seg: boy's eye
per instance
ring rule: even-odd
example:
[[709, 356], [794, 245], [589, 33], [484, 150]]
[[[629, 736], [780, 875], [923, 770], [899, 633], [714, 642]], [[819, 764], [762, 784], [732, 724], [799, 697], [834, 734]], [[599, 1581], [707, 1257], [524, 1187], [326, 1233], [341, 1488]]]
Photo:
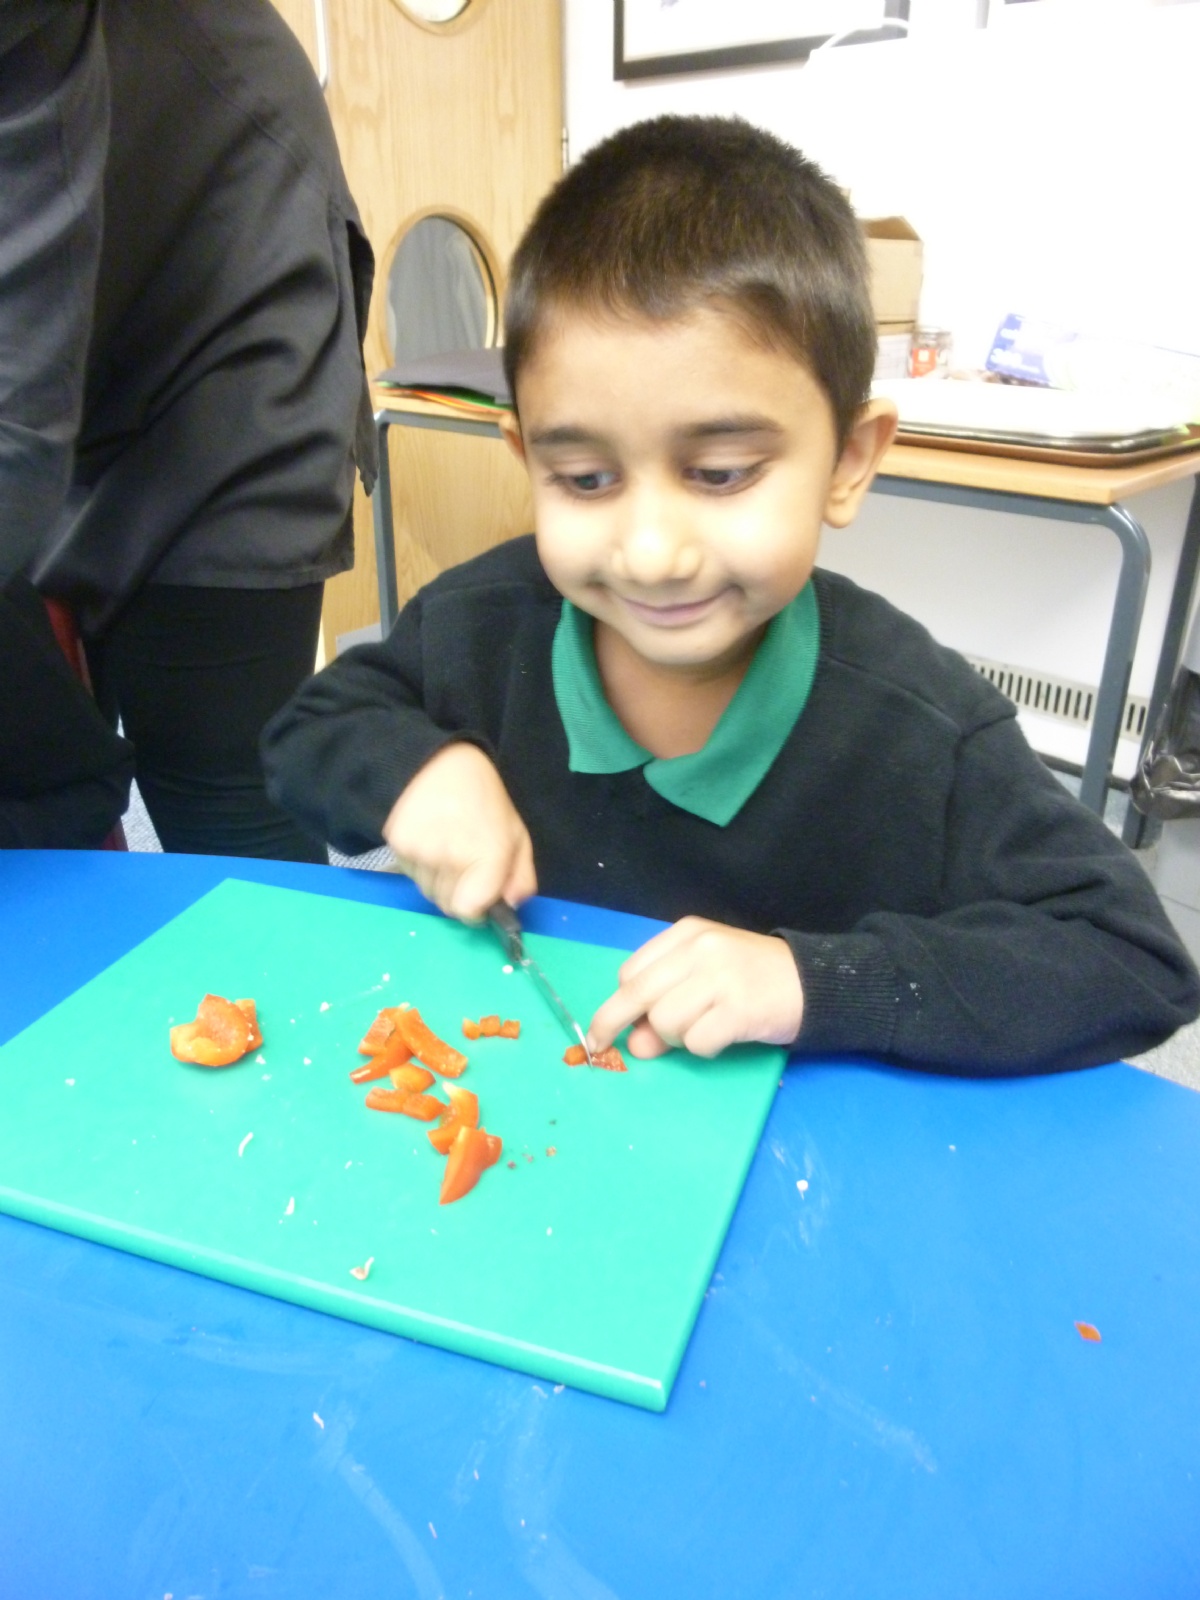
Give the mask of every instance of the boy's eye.
[[580, 497], [589, 497], [597, 495], [612, 487], [617, 480], [616, 472], [604, 469], [599, 469], [595, 471], [582, 473], [569, 473], [555, 472], [550, 475], [550, 483]]
[[761, 469], [759, 464], [748, 466], [712, 467], [693, 467], [685, 469], [684, 475], [685, 479], [698, 485], [702, 488], [718, 491], [736, 490], [747, 485], [759, 476]]

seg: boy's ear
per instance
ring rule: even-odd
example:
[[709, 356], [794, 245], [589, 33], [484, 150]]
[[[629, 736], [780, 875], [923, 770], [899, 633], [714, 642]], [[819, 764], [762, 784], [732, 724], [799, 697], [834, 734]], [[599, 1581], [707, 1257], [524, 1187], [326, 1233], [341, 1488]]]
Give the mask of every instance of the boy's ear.
[[846, 527], [856, 515], [896, 431], [898, 420], [897, 408], [891, 400], [873, 399], [866, 404], [858, 414], [834, 470], [823, 518], [832, 527]]
[[518, 417], [515, 411], [510, 410], [502, 413], [498, 419], [498, 426], [505, 442], [513, 454], [524, 466], [528, 466]]

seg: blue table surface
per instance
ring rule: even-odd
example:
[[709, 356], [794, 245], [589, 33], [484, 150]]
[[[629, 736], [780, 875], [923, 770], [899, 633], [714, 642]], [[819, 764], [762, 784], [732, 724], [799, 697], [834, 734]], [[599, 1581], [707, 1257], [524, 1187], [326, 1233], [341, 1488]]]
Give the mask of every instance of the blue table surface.
[[[844, 1063], [789, 1066], [666, 1413], [657, 1416], [396, 1338], [8, 1218], [0, 1218], [0, 1596], [25, 1600], [436, 1597], [632, 1600], [643, 1596], [1010, 1600], [1196, 1600], [1200, 1585], [1200, 1096], [1122, 1065], [1046, 1079], [975, 1082]], [[415, 903], [411, 887], [391, 875], [212, 858], [0, 852], [0, 1039], [10, 1037], [228, 874], [375, 902]], [[527, 921], [598, 942], [634, 945], [651, 923], [542, 901]], [[1081, 1340], [1075, 1321], [1095, 1323], [1103, 1342]]]

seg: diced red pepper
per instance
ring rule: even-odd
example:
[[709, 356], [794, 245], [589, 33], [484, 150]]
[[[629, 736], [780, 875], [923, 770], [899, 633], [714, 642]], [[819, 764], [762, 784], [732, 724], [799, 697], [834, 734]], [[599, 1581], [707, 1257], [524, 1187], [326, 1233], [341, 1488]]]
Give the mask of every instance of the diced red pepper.
[[605, 1070], [624, 1073], [627, 1069], [620, 1051], [614, 1045], [598, 1052], [593, 1052], [592, 1060], [594, 1065]]
[[244, 1002], [239, 1006], [219, 996], [206, 994], [200, 1004], [194, 1021], [177, 1025], [170, 1030], [170, 1049], [177, 1059], [208, 1067], [230, 1066], [262, 1041], [255, 1016], [245, 1010], [248, 1005], [253, 1013], [253, 1001]]
[[248, 1041], [247, 1050], [260, 1048], [263, 1041], [257, 1020], [256, 1004], [253, 999], [241, 998], [235, 1000], [234, 1004], [246, 1017], [250, 1025], [250, 1036]]
[[403, 1065], [391, 1068], [388, 1075], [396, 1088], [411, 1093], [419, 1093], [435, 1082], [434, 1074], [427, 1069], [409, 1062]]
[[423, 1065], [445, 1077], [458, 1077], [467, 1067], [467, 1058], [431, 1031], [424, 1022], [416, 1008], [411, 1008], [395, 1013], [396, 1031]]
[[372, 1058], [367, 1062], [351, 1070], [349, 1076], [354, 1083], [359, 1084], [375, 1081], [388, 1076], [390, 1069], [382, 1053]]
[[481, 1035], [480, 1024], [468, 1018], [464, 1018], [462, 1024], [462, 1031], [465, 1038], [473, 1041], [478, 1039]]
[[498, 1014], [489, 1014], [480, 1018], [479, 1026], [481, 1034], [486, 1037], [495, 1037], [500, 1033], [501, 1025], [501, 1020]]
[[586, 1049], [580, 1044], [569, 1046], [563, 1055], [563, 1061], [570, 1066], [578, 1066], [587, 1062], [588, 1056]]
[[507, 1019], [500, 1024], [499, 1035], [504, 1038], [515, 1039], [519, 1038], [521, 1025], [518, 1019]]
[[475, 1186], [483, 1172], [499, 1159], [502, 1149], [502, 1140], [480, 1128], [461, 1127], [449, 1152], [439, 1198], [441, 1204], [451, 1203], [461, 1198]]
[[431, 1121], [447, 1110], [445, 1104], [433, 1097], [405, 1090], [376, 1088], [368, 1092], [365, 1103], [369, 1108], [381, 1111], [398, 1112], [423, 1121]]
[[442, 1118], [437, 1128], [429, 1130], [427, 1137], [433, 1146], [440, 1154], [447, 1155], [460, 1129], [464, 1127], [478, 1127], [478, 1098], [473, 1092], [452, 1084], [447, 1086], [447, 1095], [450, 1102], [449, 1110]]
[[395, 1015], [403, 1008], [389, 1007], [380, 1010], [358, 1046], [359, 1054], [374, 1055], [381, 1051], [393, 1034], [395, 1027]]

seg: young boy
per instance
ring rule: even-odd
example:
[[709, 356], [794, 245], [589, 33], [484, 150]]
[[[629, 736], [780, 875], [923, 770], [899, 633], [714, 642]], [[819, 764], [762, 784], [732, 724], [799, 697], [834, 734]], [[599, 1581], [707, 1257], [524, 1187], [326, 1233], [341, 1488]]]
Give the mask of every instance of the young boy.
[[814, 569], [822, 522], [844, 527], [855, 516], [896, 426], [891, 406], [868, 399], [876, 344], [859, 227], [836, 187], [793, 149], [737, 120], [664, 118], [623, 130], [587, 155], [543, 202], [514, 258], [506, 310], [506, 366], [516, 407], [505, 437], [531, 473], [537, 530], [439, 577], [411, 601], [385, 643], [354, 650], [313, 679], [269, 727], [263, 743], [271, 793], [307, 826], [352, 853], [386, 841], [426, 895], [452, 916], [477, 920], [493, 901], [542, 893], [647, 914], [673, 924], [630, 957], [589, 1027], [596, 1048], [630, 1027], [628, 1050], [645, 1058], [677, 1044], [709, 1057], [738, 1039], [788, 1044], [805, 1056], [854, 1053], [946, 1072], [1030, 1072], [1089, 1065], [1150, 1048], [1198, 1013], [1199, 979], [1133, 856], [1042, 767], [1017, 730], [1012, 705], [914, 622], [847, 580]]

